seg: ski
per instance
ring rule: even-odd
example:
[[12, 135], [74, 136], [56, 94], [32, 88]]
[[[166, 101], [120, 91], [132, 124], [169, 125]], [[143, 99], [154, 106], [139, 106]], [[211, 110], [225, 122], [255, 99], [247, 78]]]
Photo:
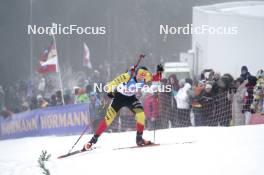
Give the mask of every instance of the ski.
[[77, 154], [86, 152], [91, 151], [97, 148], [98, 147], [94, 147], [90, 148], [90, 149], [85, 151], [81, 150], [77, 150], [63, 155], [56, 157], [59, 159], [64, 158], [75, 155]]
[[[113, 150], [117, 150], [132, 149], [143, 148], [148, 147], [163, 146], [167, 145], [184, 144], [190, 144], [196, 142], [194, 141], [187, 141], [183, 142], [179, 142], [165, 143], [152, 143], [147, 145], [137, 146], [133, 146], [123, 147], [113, 148]], [[65, 154], [58, 157], [58, 159], [66, 158], [67, 157], [82, 153], [94, 150], [95, 149], [99, 147], [93, 147], [86, 151], [78, 150], [77, 150], [70, 153]]]
[[181, 142], [165, 143], [153, 143], [148, 145], [138, 146], [133, 146], [123, 147], [115, 148], [112, 150], [117, 150], [130, 149], [143, 148], [148, 147], [161, 146], [168, 145], [183, 144], [190, 144], [196, 142], [194, 141], [184, 141], [186, 142]]
[[151, 144], [139, 146], [133, 146], [123, 147], [115, 148], [112, 150], [116, 150], [129, 149], [142, 148], [147, 147], [160, 146], [160, 144], [158, 143], [151, 143]]

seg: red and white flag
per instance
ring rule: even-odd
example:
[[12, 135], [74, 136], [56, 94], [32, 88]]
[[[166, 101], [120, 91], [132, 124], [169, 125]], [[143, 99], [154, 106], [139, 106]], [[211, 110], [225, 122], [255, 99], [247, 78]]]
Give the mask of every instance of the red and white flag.
[[52, 39], [52, 42], [48, 48], [44, 50], [40, 57], [40, 66], [38, 70], [39, 73], [43, 74], [55, 72], [58, 72], [58, 60], [56, 47], [54, 42]]
[[87, 43], [84, 43], [84, 47], [83, 62], [83, 66], [88, 67], [90, 69], [92, 69], [92, 66], [90, 58], [90, 51], [87, 45], [85, 44]]

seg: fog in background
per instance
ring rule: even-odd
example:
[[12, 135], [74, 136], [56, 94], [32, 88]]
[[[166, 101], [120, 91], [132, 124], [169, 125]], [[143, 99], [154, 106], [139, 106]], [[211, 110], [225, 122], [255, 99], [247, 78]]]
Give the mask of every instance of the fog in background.
[[190, 0], [186, 1], [180, 0], [100, 0], [93, 1], [83, 0], [32, 0], [32, 18], [30, 17], [31, 11], [31, 0], [1, 0], [0, 7], [0, 36], [1, 40], [0, 55], [0, 84], [5, 85], [22, 80], [29, 80], [33, 77], [38, 76], [36, 72], [40, 54], [51, 43], [51, 37], [46, 35], [32, 35], [32, 58], [31, 56], [30, 37], [27, 33], [27, 26], [31, 23], [41, 26], [51, 26], [52, 22], [65, 26], [76, 24], [83, 27], [90, 26], [106, 26], [106, 35], [56, 35], [59, 62], [62, 69], [71, 69], [74, 71], [84, 71], [88, 76], [89, 74], [82, 65], [83, 47], [83, 42], [86, 42], [91, 52], [91, 61], [94, 69], [107, 64], [110, 65], [111, 72], [110, 79], [122, 72], [135, 63], [137, 58], [140, 53], [145, 53], [147, 56], [143, 64], [153, 69], [158, 62], [173, 61], [178, 61], [179, 53], [188, 51], [191, 47], [191, 35], [175, 35], [165, 36], [159, 34], [159, 24], [168, 24], [176, 26], [183, 26], [192, 22], [192, 6], [207, 5], [216, 3], [229, 2], [221, 0]]

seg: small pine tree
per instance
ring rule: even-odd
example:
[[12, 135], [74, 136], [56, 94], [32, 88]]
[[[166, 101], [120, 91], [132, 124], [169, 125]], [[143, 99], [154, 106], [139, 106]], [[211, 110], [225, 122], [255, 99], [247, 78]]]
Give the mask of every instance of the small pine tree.
[[42, 173], [45, 175], [50, 175], [50, 171], [46, 168], [45, 163], [45, 161], [48, 161], [51, 156], [51, 154], [48, 154], [46, 150], [44, 152], [42, 149], [42, 153], [38, 159], [38, 163], [40, 168], [42, 169]]

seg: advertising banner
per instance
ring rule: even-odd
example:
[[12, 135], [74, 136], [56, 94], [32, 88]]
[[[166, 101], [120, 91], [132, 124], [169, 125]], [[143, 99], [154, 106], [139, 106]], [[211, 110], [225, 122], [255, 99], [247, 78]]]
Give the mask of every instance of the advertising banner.
[[86, 125], [90, 125], [90, 129], [86, 132], [91, 132], [91, 122], [89, 108], [89, 104], [77, 104], [73, 105], [61, 106], [56, 107], [52, 107], [25, 112], [13, 115], [13, 116], [6, 119], [0, 118], [0, 139], [16, 138], [33, 136], [50, 135], [67, 135], [71, 134], [80, 133], [84, 129]]

